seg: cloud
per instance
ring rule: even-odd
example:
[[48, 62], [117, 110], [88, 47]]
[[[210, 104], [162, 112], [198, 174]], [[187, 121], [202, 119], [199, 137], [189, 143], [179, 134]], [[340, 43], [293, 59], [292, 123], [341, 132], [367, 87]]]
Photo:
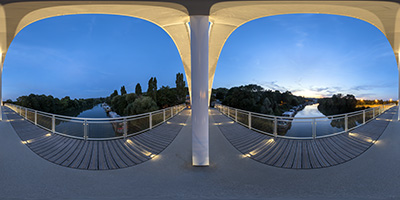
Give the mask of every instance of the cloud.
[[394, 83], [382, 83], [382, 84], [366, 85], [358, 85], [350, 88], [351, 91], [364, 91], [371, 90], [379, 88], [383, 88], [390, 87], [396, 84]]
[[252, 80], [255, 82], [259, 85], [260, 85], [265, 89], [274, 90], [278, 90], [282, 92], [287, 91], [289, 90], [285, 87], [277, 84], [277, 81], [269, 81], [271, 82], [266, 81], [262, 81]]

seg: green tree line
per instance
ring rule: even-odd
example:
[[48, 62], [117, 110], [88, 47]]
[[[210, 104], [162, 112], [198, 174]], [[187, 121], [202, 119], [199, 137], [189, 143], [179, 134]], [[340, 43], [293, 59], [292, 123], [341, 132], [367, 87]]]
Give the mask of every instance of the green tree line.
[[168, 86], [163, 86], [158, 89], [157, 85], [157, 81], [156, 77], [151, 77], [148, 82], [148, 87], [147, 92], [143, 93], [141, 85], [138, 83], [136, 84], [134, 93], [127, 93], [125, 86], [122, 86], [120, 90], [120, 95], [116, 89], [110, 96], [108, 96], [105, 100], [112, 108], [115, 112], [122, 116], [134, 115], [157, 110], [163, 108], [169, 107], [183, 103], [184, 103], [186, 95], [188, 94], [188, 88], [184, 86], [187, 85], [186, 84], [183, 78], [183, 73], [176, 73], [176, 88], [171, 88]]
[[333, 115], [340, 114], [357, 111], [357, 110], [361, 110], [363, 108], [358, 108], [356, 107], [357, 103], [357, 101], [354, 95], [348, 94], [345, 96], [341, 94], [334, 94], [331, 98], [327, 98], [319, 99], [318, 101], [319, 105], [318, 106], [318, 110], [325, 115]]
[[46, 96], [45, 94], [39, 95], [35, 94], [31, 94], [27, 96], [22, 96], [18, 97], [16, 101], [14, 102], [10, 100], [5, 101], [8, 103], [14, 103], [14, 104], [33, 109], [45, 112], [63, 115], [73, 116], [77, 116], [81, 112], [85, 110], [93, 108], [93, 106], [101, 102], [101, 100], [92, 98], [88, 99], [72, 99], [68, 96], [61, 99], [52, 97], [51, 95]]
[[246, 85], [237, 87], [233, 87], [229, 89], [225, 88], [218, 88], [212, 90], [212, 100], [219, 100], [223, 104], [232, 107], [237, 108], [248, 111], [266, 114], [279, 115], [295, 106], [305, 103], [307, 100], [303, 97], [293, 95], [290, 91], [282, 92], [278, 91], [266, 90], [260, 86], [255, 84]]

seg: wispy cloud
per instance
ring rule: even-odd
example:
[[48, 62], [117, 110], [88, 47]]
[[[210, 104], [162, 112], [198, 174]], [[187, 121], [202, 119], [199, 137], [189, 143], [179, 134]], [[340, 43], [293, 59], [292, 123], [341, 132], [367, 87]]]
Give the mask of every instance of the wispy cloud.
[[278, 84], [277, 85], [277, 81], [262, 81], [252, 80], [257, 83], [255, 84], [261, 85], [264, 89], [269, 90], [278, 90], [282, 92], [287, 91], [289, 90], [285, 87]]

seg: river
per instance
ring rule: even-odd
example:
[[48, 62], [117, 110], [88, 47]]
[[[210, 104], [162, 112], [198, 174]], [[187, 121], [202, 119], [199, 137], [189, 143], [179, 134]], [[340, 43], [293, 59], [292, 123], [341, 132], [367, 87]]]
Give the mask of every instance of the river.
[[309, 117], [323, 117], [319, 119], [318, 119], [316, 124], [317, 124], [316, 128], [317, 134], [317, 136], [319, 136], [331, 134], [337, 132], [343, 131], [343, 128], [341, 128], [333, 127], [332, 122], [333, 121], [329, 119], [318, 110], [318, 104], [314, 104], [312, 105], [308, 105], [302, 110], [298, 112], [295, 116], [294, 120], [293, 120], [289, 129], [285, 135], [287, 136], [298, 137], [312, 137], [312, 122], [311, 124], [312, 119], [302, 119], [300, 118]]
[[[90, 122], [88, 128], [89, 138], [103, 138], [114, 137], [116, 136], [115, 132], [111, 123], [94, 123]], [[56, 131], [62, 133], [75, 136], [82, 137], [84, 133], [83, 128], [83, 122], [58, 121], [57, 119]], [[82, 112], [76, 117], [83, 118], [108, 118], [107, 114], [100, 104], [99, 104], [90, 109]]]

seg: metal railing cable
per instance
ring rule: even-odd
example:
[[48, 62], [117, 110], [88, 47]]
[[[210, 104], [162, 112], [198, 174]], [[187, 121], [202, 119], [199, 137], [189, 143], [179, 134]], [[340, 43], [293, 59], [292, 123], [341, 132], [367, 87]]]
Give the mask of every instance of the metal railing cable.
[[[269, 115], [247, 111], [226, 106], [220, 104], [216, 104], [215, 107], [219, 111], [239, 124], [256, 131], [270, 136], [291, 139], [312, 139], [328, 137], [351, 131], [361, 126], [374, 119], [381, 114], [395, 105], [396, 104], [388, 104], [349, 113], [334, 115], [319, 117], [290, 117]], [[289, 132], [293, 125], [297, 125], [297, 131], [303, 132], [303, 136], [287, 136], [286, 134]]]
[[48, 113], [12, 104], [6, 103], [5, 105], [14, 111], [28, 121], [52, 133], [78, 139], [91, 140], [104, 140], [124, 138], [144, 132], [152, 129], [155, 127], [160, 125], [181, 112], [187, 105], [183, 104], [151, 112], [136, 115], [113, 118], [90, 118], [72, 117]]

